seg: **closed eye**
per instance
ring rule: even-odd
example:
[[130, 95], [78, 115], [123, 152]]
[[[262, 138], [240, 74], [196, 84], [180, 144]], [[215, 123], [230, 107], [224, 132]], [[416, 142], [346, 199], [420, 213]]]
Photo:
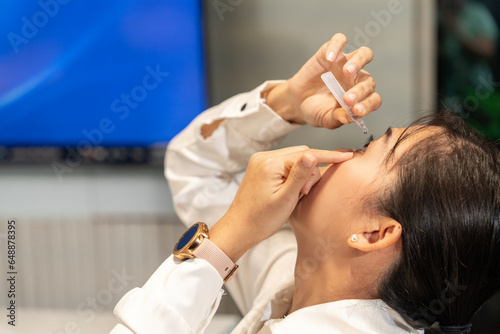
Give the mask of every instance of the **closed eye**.
[[371, 135], [368, 139], [368, 140], [365, 144], [360, 150], [362, 151], [366, 151], [366, 150], [370, 144], [374, 139], [373, 135]]

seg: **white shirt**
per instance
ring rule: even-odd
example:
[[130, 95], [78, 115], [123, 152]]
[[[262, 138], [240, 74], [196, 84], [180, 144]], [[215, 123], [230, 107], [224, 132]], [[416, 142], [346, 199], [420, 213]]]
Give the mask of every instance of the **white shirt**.
[[[189, 226], [198, 221], [205, 221], [210, 227], [226, 212], [242, 179], [248, 160], [253, 153], [272, 148], [289, 132], [298, 126], [285, 121], [270, 109], [261, 98], [261, 92], [277, 82], [267, 82], [250, 92], [238, 95], [202, 113], [182, 132], [172, 140], [167, 150], [165, 172], [173, 196], [176, 212], [184, 223]], [[232, 333], [288, 333], [341, 333], [345, 334], [374, 333], [395, 334], [424, 332], [411, 329], [399, 315], [380, 300], [345, 300], [317, 305], [301, 309], [284, 318], [291, 305], [294, 285], [293, 275], [297, 251], [295, 239], [290, 229], [285, 227], [249, 251], [238, 261], [239, 271], [227, 286], [244, 317]], [[143, 287], [130, 290], [117, 304], [114, 311], [120, 323], [112, 330], [111, 334], [203, 333], [215, 313], [223, 294], [223, 281], [218, 273], [208, 262], [196, 258], [175, 264], [171, 255], [149, 279]], [[221, 119], [225, 119], [210, 137], [202, 138], [200, 131], [202, 126]]]

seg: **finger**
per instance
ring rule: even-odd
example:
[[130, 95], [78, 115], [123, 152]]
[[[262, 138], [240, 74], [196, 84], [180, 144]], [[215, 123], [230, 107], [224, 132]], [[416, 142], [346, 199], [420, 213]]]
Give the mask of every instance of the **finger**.
[[341, 123], [345, 125], [346, 124], [350, 124], [351, 122], [347, 116], [347, 114], [345, 110], [341, 108], [334, 110], [334, 117]]
[[335, 151], [324, 150], [314, 149], [310, 149], [304, 152], [305, 153], [315, 158], [318, 164], [326, 164], [339, 163], [344, 162], [353, 158], [353, 152], [348, 152], [350, 151], [344, 152], [335, 150]]
[[295, 196], [296, 195], [298, 199], [302, 189], [306, 183], [311, 177], [314, 171], [317, 167], [317, 162], [315, 157], [307, 153], [302, 153], [299, 158], [295, 162], [292, 167], [288, 176], [283, 186], [283, 190], [287, 194]]
[[380, 108], [381, 104], [382, 104], [382, 100], [379, 94], [377, 93], [372, 93], [365, 99], [355, 104], [352, 109], [355, 114], [361, 117], [362, 117]]
[[326, 45], [327, 47], [325, 53], [326, 59], [330, 62], [334, 62], [339, 54], [341, 53], [343, 49], [347, 42], [347, 39], [345, 35], [341, 33], [336, 33], [332, 38]]
[[310, 149], [306, 153], [302, 152], [292, 167], [284, 185], [285, 191], [297, 194], [304, 193], [302, 194], [307, 194], [314, 184], [320, 179], [319, 170], [316, 165], [325, 163], [327, 164], [344, 162], [353, 158], [353, 152], [330, 151]]
[[356, 103], [365, 99], [375, 91], [376, 84], [374, 79], [369, 75], [365, 74], [361, 75], [361, 71], [358, 79], [358, 83], [346, 92], [343, 97], [344, 101], [348, 105], [352, 106]]
[[306, 182], [302, 188], [300, 192], [301, 192], [301, 194], [307, 195], [313, 186], [320, 180], [321, 176], [320, 170], [317, 166], [313, 171], [310, 177]]
[[[335, 151], [342, 152], [353, 152], [353, 153], [357, 150], [350, 148], [337, 148], [339, 149], [335, 149]], [[331, 165], [326, 165], [328, 166], [324, 166], [318, 167], [319, 172], [321, 177]]]
[[264, 156], [269, 156], [276, 157], [288, 155], [298, 152], [304, 151], [309, 149], [310, 148], [306, 145], [298, 145], [300, 146], [295, 146], [287, 147], [280, 149], [269, 151], [267, 151], [259, 152], [260, 155], [266, 157]]
[[320, 127], [326, 128], [329, 129], [335, 129], [342, 125], [350, 124], [351, 122], [347, 116], [347, 115], [346, 111], [342, 108], [337, 108], [326, 112], [328, 113], [323, 116], [322, 120]]
[[333, 151], [342, 152], [355, 152], [356, 150], [357, 149], [347, 148], [338, 148]]
[[345, 110], [341, 108], [336, 108], [328, 111], [323, 115], [319, 123], [319, 126], [328, 129], [335, 129], [342, 125], [351, 123], [347, 117]]
[[366, 47], [362, 47], [347, 56], [348, 60], [344, 66], [343, 71], [345, 76], [350, 78], [354, 78], [363, 67], [372, 61], [373, 57], [373, 52], [370, 48]]
[[303, 108], [309, 110], [308, 114], [304, 117], [307, 123], [315, 127], [321, 127], [329, 129], [334, 129], [339, 127], [344, 124], [349, 124], [345, 113], [336, 100], [333, 95], [328, 92], [327, 94], [317, 94], [310, 97], [305, 100], [302, 105]]

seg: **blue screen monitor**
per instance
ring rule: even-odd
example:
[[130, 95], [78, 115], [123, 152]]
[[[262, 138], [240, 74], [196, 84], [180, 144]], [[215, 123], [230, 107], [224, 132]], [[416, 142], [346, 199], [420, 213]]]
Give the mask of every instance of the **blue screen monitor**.
[[201, 0], [170, 1], [160, 0], [84, 0], [43, 0], [37, 1], [20, 0], [0, 2], [0, 146], [4, 148], [27, 147], [93, 148], [98, 147], [147, 147], [166, 143], [206, 107], [206, 95], [203, 40], [204, 35]]

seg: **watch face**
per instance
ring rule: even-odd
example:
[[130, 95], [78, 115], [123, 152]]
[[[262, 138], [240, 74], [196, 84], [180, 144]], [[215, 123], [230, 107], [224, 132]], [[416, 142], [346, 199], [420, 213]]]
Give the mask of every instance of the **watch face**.
[[199, 224], [195, 224], [187, 231], [184, 234], [178, 242], [174, 250], [174, 252], [176, 252], [180, 250], [184, 247], [186, 246], [196, 233], [199, 227]]

